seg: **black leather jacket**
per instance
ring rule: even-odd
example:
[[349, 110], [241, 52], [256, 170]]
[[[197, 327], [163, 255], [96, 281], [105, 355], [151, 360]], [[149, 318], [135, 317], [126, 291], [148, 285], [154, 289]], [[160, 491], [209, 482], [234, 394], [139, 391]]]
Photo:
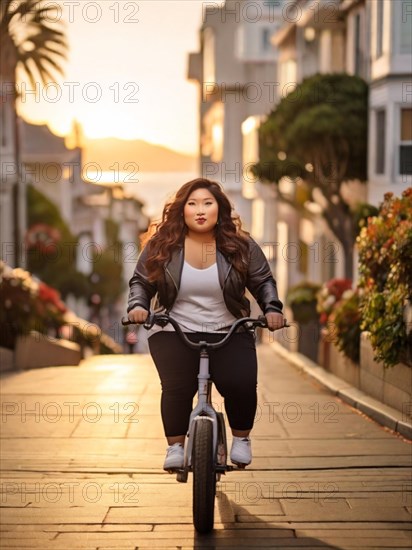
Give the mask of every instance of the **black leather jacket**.
[[[249, 238], [249, 259], [247, 275], [243, 276], [233, 267], [230, 261], [217, 249], [216, 258], [220, 284], [227, 309], [237, 318], [250, 315], [250, 302], [245, 296], [245, 288], [251, 292], [263, 312], [273, 311], [281, 313], [283, 305], [278, 297], [276, 283], [273, 277], [268, 263], [260, 247], [253, 239]], [[151, 299], [157, 294], [158, 305], [170, 312], [178, 293], [184, 260], [184, 249], [183, 245], [174, 251], [170, 260], [164, 267], [164, 274], [161, 279], [153, 283], [148, 281], [145, 264], [147, 256], [147, 247], [143, 250], [138, 259], [134, 273], [129, 282], [130, 289], [127, 312], [139, 306], [149, 311]]]

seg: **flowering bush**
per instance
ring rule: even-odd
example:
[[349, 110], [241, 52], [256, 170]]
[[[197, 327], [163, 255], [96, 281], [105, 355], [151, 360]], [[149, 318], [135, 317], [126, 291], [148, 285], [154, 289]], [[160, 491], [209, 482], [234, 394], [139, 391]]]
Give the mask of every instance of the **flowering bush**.
[[102, 332], [99, 327], [80, 319], [70, 311], [67, 308], [60, 298], [59, 292], [41, 281], [36, 280], [29, 272], [19, 268], [13, 269], [0, 260], [0, 345], [12, 349], [14, 348], [16, 337], [28, 334], [31, 330], [46, 334], [52, 329], [54, 336], [66, 336], [64, 328], [70, 328], [67, 332], [70, 338], [81, 345], [91, 345], [102, 353], [121, 353], [121, 347], [111, 338]]
[[63, 322], [63, 313], [67, 310], [57, 291], [45, 284], [34, 279], [30, 273], [20, 268], [12, 269], [1, 261], [0, 266], [0, 323], [1, 329], [0, 342], [7, 347], [13, 347], [16, 336], [27, 334], [33, 330], [46, 334], [50, 328], [55, 329]]
[[368, 222], [368, 218], [374, 216], [378, 215], [379, 211], [376, 207], [370, 204], [366, 203], [359, 203], [352, 209], [353, 219], [353, 230], [355, 235], [358, 236], [362, 228], [366, 226]]
[[412, 187], [403, 192], [402, 197], [394, 197], [392, 193], [386, 194], [377, 216], [370, 218], [367, 226], [363, 228], [358, 238], [360, 279], [359, 283], [363, 290], [361, 300], [362, 328], [371, 332], [371, 343], [375, 353], [375, 360], [382, 361], [385, 366], [391, 366], [401, 361], [410, 362], [411, 332], [405, 321], [405, 309], [412, 297], [412, 271], [411, 267], [412, 249]]
[[21, 269], [17, 269], [13, 270], [0, 260], [0, 345], [9, 348], [13, 347], [16, 336], [20, 334], [26, 334], [37, 327], [38, 321], [33, 313], [35, 310], [35, 305], [38, 287], [31, 277], [29, 273]]
[[28, 249], [37, 248], [41, 253], [46, 254], [50, 253], [54, 254], [56, 249], [56, 245], [61, 239], [61, 232], [56, 228], [44, 223], [38, 223], [31, 226], [26, 233], [26, 244]]
[[317, 310], [320, 315], [320, 324], [326, 324], [330, 315], [332, 312], [335, 306], [341, 299], [345, 292], [351, 289], [352, 283], [350, 279], [335, 278], [323, 284], [317, 295]]
[[330, 315], [327, 323], [328, 339], [334, 342], [340, 351], [341, 351], [354, 362], [359, 362], [360, 352], [361, 316], [359, 308], [359, 289], [353, 290], [346, 290], [343, 294], [340, 301], [336, 303], [334, 308]]

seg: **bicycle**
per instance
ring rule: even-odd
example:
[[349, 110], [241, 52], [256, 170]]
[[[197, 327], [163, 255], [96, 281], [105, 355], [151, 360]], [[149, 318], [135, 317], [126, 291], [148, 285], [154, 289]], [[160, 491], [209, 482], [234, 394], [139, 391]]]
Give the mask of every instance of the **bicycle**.
[[[198, 401], [189, 418], [189, 425], [185, 440], [184, 451], [184, 468], [167, 470], [171, 473], [176, 473], [177, 482], [187, 483], [189, 471], [193, 473], [193, 521], [196, 531], [202, 534], [210, 532], [214, 525], [214, 507], [216, 491], [216, 484], [220, 479], [221, 475], [234, 470], [233, 466], [227, 464], [227, 442], [224, 415], [214, 409], [211, 398], [212, 388], [212, 382], [209, 371], [209, 350], [223, 348], [240, 326], [247, 324], [249, 329], [254, 329], [258, 327], [267, 328], [267, 322], [265, 317], [261, 316], [257, 319], [247, 317], [236, 320], [222, 339], [214, 343], [209, 343], [203, 340], [196, 343], [191, 341], [181, 329], [178, 323], [167, 314], [150, 313], [143, 327], [148, 330], [155, 324], [163, 327], [170, 323], [185, 344], [191, 348], [200, 351], [199, 372]], [[125, 317], [121, 320], [123, 325], [135, 324]], [[246, 465], [237, 464], [238, 468], [243, 469]], [[285, 320], [284, 327], [288, 326]]]

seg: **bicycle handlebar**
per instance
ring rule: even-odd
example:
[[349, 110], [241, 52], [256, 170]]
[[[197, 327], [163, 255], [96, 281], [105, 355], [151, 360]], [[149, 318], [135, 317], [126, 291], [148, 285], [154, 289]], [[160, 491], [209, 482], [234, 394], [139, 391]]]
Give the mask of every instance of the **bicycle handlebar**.
[[[147, 320], [143, 323], [144, 329], [149, 330], [156, 324], [163, 327], [170, 323], [174, 328], [176, 332], [187, 346], [193, 349], [198, 349], [206, 345], [209, 348], [217, 349], [225, 345], [239, 327], [249, 322], [252, 328], [259, 327], [264, 328], [268, 328], [266, 317], [262, 314], [258, 319], [247, 317], [237, 319], [231, 326], [227, 334], [219, 342], [211, 343], [200, 342], [198, 343], [192, 341], [185, 335], [177, 321], [167, 314], [157, 313], [150, 313]], [[122, 317], [122, 325], [126, 326], [136, 324], [128, 319], [128, 317]], [[284, 326], [276, 330], [290, 326], [285, 319]]]

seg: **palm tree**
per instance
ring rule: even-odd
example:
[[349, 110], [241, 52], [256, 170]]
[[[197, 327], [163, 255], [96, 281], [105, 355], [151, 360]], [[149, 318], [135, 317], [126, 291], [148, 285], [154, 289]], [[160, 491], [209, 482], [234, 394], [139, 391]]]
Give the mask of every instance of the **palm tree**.
[[20, 144], [18, 128], [17, 103], [19, 95], [17, 84], [17, 72], [21, 69], [21, 78], [27, 78], [34, 89], [39, 78], [43, 85], [57, 80], [58, 76], [64, 74], [61, 63], [66, 58], [68, 47], [64, 31], [63, 21], [57, 21], [59, 13], [56, 14], [56, 5], [44, 0], [0, 0], [0, 81], [2, 90], [1, 105], [2, 131], [6, 133], [5, 114], [7, 109], [12, 112], [13, 122], [11, 130], [13, 134], [15, 172], [13, 225], [15, 248], [15, 265], [24, 264], [24, 259], [20, 249], [25, 233], [25, 187], [21, 177], [20, 152]]

